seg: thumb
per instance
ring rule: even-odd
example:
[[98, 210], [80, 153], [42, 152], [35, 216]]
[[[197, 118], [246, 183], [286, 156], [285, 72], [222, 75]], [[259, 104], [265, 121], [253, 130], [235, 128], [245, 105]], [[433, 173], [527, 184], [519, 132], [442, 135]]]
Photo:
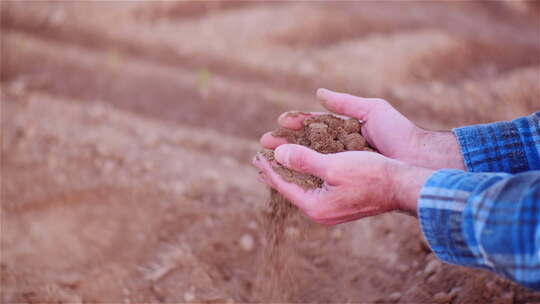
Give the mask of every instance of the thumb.
[[321, 102], [325, 108], [334, 113], [349, 116], [361, 120], [366, 120], [366, 116], [373, 108], [382, 104], [387, 103], [383, 100], [374, 98], [363, 98], [344, 93], [340, 93], [321, 88], [317, 90], [317, 97]]
[[317, 152], [304, 146], [292, 144], [284, 144], [275, 149], [274, 157], [282, 165], [292, 170], [303, 173], [311, 174], [319, 177], [325, 179], [328, 163], [328, 158], [323, 154]]

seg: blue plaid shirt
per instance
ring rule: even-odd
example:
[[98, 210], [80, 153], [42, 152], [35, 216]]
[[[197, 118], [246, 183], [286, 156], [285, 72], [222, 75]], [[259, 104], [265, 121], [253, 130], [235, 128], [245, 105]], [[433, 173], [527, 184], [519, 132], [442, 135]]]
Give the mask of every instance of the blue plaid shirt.
[[444, 262], [471, 267], [487, 269], [535, 290], [540, 290], [540, 111], [529, 116], [517, 119], [510, 122], [502, 122], [458, 128], [453, 130], [459, 142], [467, 171], [443, 169], [435, 172], [427, 181], [421, 191], [418, 207], [418, 216], [423, 233], [434, 253]]

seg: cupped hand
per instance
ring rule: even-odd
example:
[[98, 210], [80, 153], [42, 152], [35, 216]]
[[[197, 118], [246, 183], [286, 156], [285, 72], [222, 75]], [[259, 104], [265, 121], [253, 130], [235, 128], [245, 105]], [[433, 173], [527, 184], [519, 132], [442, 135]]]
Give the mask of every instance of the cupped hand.
[[[343, 93], [339, 93], [324, 89], [319, 89], [316, 94], [326, 109], [333, 113], [355, 118], [363, 122], [361, 133], [371, 145], [377, 149], [380, 153], [390, 158], [402, 161], [411, 165], [434, 169], [447, 168], [464, 169], [464, 165], [457, 140], [452, 132], [441, 132], [427, 131], [418, 127], [394, 108], [386, 100], [374, 98], [363, 98]], [[282, 127], [293, 129], [300, 129], [305, 118], [316, 115], [325, 114], [320, 112], [286, 112], [279, 117], [278, 122]], [[265, 148], [274, 149], [280, 145], [287, 143], [286, 139], [272, 136], [270, 131], [261, 137], [261, 143]]]
[[393, 160], [376, 153], [361, 151], [352, 151], [333, 154], [322, 154], [303, 146], [290, 144], [279, 145], [275, 152], [275, 159], [282, 165], [296, 171], [314, 175], [324, 180], [322, 187], [314, 189], [306, 190], [295, 184], [286, 181], [272, 169], [273, 164], [260, 154], [254, 158], [253, 163], [260, 171], [260, 176], [262, 181], [279, 192], [286, 198], [302, 210], [315, 221], [327, 225], [332, 225], [382, 213], [394, 210], [401, 210], [414, 214], [416, 210], [416, 204], [421, 186], [432, 171], [424, 169], [411, 167], [401, 162]]

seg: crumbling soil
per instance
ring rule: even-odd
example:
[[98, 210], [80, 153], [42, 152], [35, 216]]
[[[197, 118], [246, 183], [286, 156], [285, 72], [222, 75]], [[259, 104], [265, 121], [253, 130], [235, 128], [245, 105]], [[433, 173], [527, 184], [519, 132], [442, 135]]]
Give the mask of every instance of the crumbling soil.
[[[298, 130], [294, 130], [281, 127], [273, 132], [273, 136], [286, 138], [289, 143], [306, 146], [318, 152], [326, 154], [348, 151], [375, 151], [367, 142], [361, 134], [361, 122], [354, 118], [340, 118], [330, 114], [307, 117], [303, 122], [303, 127]], [[293, 204], [274, 189], [270, 189], [269, 210], [266, 227], [267, 231], [267, 242], [265, 271], [269, 276], [269, 280], [264, 283], [272, 288], [263, 289], [263, 298], [272, 301], [287, 301], [289, 292], [282, 288], [288, 288], [287, 280], [282, 270], [287, 267], [282, 254], [282, 248], [285, 236], [285, 227], [290, 224], [290, 219], [297, 211]], [[271, 162], [274, 170], [285, 180], [296, 184], [307, 190], [321, 187], [324, 181], [316, 176], [295, 171], [283, 166], [275, 161], [273, 150], [264, 149], [260, 153]]]
[[[281, 127], [272, 133], [273, 136], [286, 138], [289, 143], [302, 145], [324, 154], [335, 153], [347, 151], [374, 151], [360, 133], [361, 127], [361, 123], [359, 120], [352, 118], [343, 119], [330, 114], [325, 114], [306, 118], [303, 123], [305, 125], [299, 130], [294, 130]], [[279, 164], [274, 162], [273, 169], [287, 181], [295, 183], [305, 189], [312, 189], [322, 186], [323, 180], [318, 177], [294, 171], [284, 167]], [[262, 153], [268, 160], [274, 161], [273, 150], [263, 150]]]

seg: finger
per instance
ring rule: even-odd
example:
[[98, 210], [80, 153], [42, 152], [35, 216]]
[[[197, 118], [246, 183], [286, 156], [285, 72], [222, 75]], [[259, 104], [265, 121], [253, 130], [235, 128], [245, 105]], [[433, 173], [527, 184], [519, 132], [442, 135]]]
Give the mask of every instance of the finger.
[[363, 98], [344, 93], [340, 93], [321, 88], [317, 90], [317, 97], [322, 103], [325, 108], [334, 113], [345, 115], [366, 121], [367, 115], [373, 108], [379, 106], [386, 102], [382, 100], [374, 98]]
[[282, 137], [277, 137], [272, 135], [272, 132], [267, 132], [261, 137], [260, 142], [263, 147], [267, 149], [274, 149], [279, 146], [288, 143], [287, 139]]
[[307, 191], [302, 188], [296, 184], [287, 182], [277, 173], [273, 170], [271, 165], [268, 160], [261, 156], [257, 159], [254, 159], [253, 164], [263, 172], [260, 176], [261, 176], [261, 180], [269, 186], [275, 189], [280, 193], [288, 200], [294, 204], [301, 209], [304, 210], [309, 207], [309, 203], [313, 200], [313, 191]]
[[274, 156], [277, 161], [284, 166], [292, 170], [317, 176], [323, 179], [326, 179], [326, 173], [328, 164], [328, 160], [326, 156], [304, 146], [291, 144], [285, 144], [285, 145], [278, 146], [274, 152]]
[[348, 119], [349, 117], [341, 115], [338, 115], [326, 112], [308, 112], [290, 111], [281, 114], [278, 119], [278, 124], [283, 127], [290, 129], [297, 130], [301, 129], [304, 125], [303, 123], [305, 119], [310, 117], [329, 114], [344, 119]]
[[262, 174], [260, 174], [257, 176], [257, 180], [262, 183], [268, 185], [268, 184]]
[[278, 118], [278, 124], [285, 128], [296, 130], [302, 129], [303, 125], [303, 121], [307, 118], [318, 115], [329, 114], [325, 112], [304, 112], [294, 111], [290, 111], [281, 114]]
[[269, 163], [268, 167], [272, 168], [272, 165], [264, 156], [259, 153], [257, 153], [253, 159], [252, 161], [252, 165], [256, 167], [258, 170], [258, 174], [257, 179], [261, 182], [265, 184], [270, 187], [274, 187], [274, 186], [268, 177], [266, 165], [265, 167], [263, 163], [265, 161]]

